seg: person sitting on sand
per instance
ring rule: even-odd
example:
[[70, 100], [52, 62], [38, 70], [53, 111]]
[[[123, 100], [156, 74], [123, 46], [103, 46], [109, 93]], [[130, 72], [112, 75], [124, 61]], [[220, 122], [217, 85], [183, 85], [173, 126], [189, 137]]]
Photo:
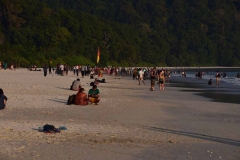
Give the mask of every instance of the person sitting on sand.
[[85, 91], [84, 88], [80, 88], [78, 93], [76, 94], [75, 99], [75, 105], [88, 105], [88, 101], [87, 94], [83, 92]]
[[208, 82], [208, 85], [212, 85], [212, 80], [211, 78]]
[[89, 90], [88, 95], [89, 102], [92, 104], [93, 103], [95, 103], [96, 106], [97, 104], [100, 100], [99, 96], [100, 92], [98, 88], [97, 90], [97, 85], [93, 85], [92, 89]]
[[71, 86], [70, 89], [71, 90], [76, 91], [80, 90], [78, 89], [81, 88], [81, 83], [79, 78], [76, 78], [78, 79], [73, 81]]
[[1, 110], [5, 108], [6, 106], [7, 97], [5, 96], [3, 91], [0, 87], [0, 108]]

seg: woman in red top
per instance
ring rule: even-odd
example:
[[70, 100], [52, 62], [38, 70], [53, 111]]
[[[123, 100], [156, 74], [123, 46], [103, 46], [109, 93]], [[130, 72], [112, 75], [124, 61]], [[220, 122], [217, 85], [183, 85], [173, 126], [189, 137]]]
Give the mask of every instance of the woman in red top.
[[79, 92], [76, 94], [75, 101], [75, 105], [88, 105], [88, 100], [87, 95], [88, 94], [84, 93], [84, 88], [80, 88]]

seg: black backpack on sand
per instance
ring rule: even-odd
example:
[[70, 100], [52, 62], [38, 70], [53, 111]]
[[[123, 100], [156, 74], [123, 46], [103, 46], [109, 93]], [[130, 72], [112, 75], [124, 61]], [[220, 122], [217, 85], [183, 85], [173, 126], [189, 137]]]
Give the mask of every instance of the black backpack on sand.
[[53, 126], [54, 125], [45, 124], [43, 128], [43, 132], [48, 133], [52, 132], [55, 133], [55, 132], [59, 132], [61, 131]]
[[75, 99], [76, 95], [74, 94], [72, 95], [70, 95], [67, 102], [67, 105], [70, 105], [75, 103]]

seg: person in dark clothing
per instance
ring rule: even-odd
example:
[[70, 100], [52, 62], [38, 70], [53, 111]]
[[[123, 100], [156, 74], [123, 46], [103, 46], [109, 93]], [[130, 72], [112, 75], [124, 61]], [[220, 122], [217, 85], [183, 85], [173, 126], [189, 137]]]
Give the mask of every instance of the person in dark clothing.
[[49, 69], [48, 67], [49, 71], [49, 74], [51, 74], [51, 64], [49, 62]]
[[208, 82], [208, 85], [212, 85], [212, 80], [211, 78]]
[[44, 75], [45, 77], [47, 75], [47, 71], [48, 69], [46, 64], [45, 63], [43, 67]]
[[7, 98], [4, 94], [3, 90], [0, 88], [0, 110], [4, 109], [6, 106]]

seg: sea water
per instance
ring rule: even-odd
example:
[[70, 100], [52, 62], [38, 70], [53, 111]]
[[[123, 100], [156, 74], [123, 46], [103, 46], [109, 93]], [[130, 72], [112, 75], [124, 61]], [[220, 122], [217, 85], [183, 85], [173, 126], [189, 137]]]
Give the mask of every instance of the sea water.
[[[204, 76], [203, 74], [202, 79], [203, 79], [207, 80], [212, 79], [212, 81], [216, 80], [216, 75], [217, 71], [219, 71], [221, 75], [221, 82], [230, 83], [228, 84], [236, 85], [240, 86], [240, 78], [237, 78], [237, 74], [240, 73], [240, 68], [206, 68], [200, 69], [202, 68], [198, 68], [194, 69], [177, 69], [172, 72], [172, 76], [182, 76], [181, 72], [184, 71], [186, 72], [186, 76], [188, 77], [195, 78], [196, 72], [201, 71], [199, 72], [204, 72]], [[223, 77], [223, 74], [226, 73], [226, 77]], [[176, 71], [176, 74], [173, 73]]]
[[[237, 78], [237, 74], [240, 73], [240, 68], [206, 68], [202, 69], [200, 68], [194, 69], [180, 69], [172, 70], [171, 79], [170, 77], [170, 81], [174, 82], [170, 85], [176, 87], [188, 88], [183, 90], [183, 91], [194, 92], [198, 95], [210, 98], [214, 101], [218, 102], [231, 103], [240, 104], [240, 78]], [[221, 74], [220, 83], [220, 85], [216, 85], [216, 74], [218, 70]], [[199, 72], [197, 71], [204, 72], [204, 74], [201, 79], [197, 78], [196, 77], [196, 72]], [[208, 83], [209, 79], [213, 79], [212, 80], [213, 85], [208, 85]], [[186, 72], [186, 77], [182, 77], [182, 71]], [[224, 72], [226, 73], [226, 77], [223, 77]]]

